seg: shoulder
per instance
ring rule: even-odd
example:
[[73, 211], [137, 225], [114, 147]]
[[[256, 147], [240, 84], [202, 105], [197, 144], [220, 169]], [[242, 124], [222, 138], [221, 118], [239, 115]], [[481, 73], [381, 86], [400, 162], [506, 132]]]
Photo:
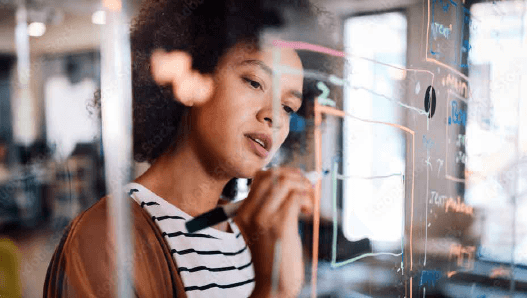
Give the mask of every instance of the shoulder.
[[106, 232], [108, 225], [107, 202], [107, 197], [104, 197], [73, 219], [68, 236], [69, 243], [73, 239], [84, 242], [89, 239], [94, 240], [102, 239], [102, 236], [106, 236]]
[[[109, 197], [105, 196], [89, 208], [77, 216], [72, 222], [70, 231], [68, 236], [69, 244], [75, 243], [78, 249], [89, 251], [96, 246], [99, 249], [95, 249], [100, 252], [100, 248], [113, 249], [115, 248], [115, 238], [112, 227], [111, 216], [109, 213]], [[131, 236], [135, 241], [134, 249], [139, 250], [137, 253], [146, 250], [150, 251], [155, 250], [154, 244], [158, 243], [154, 228], [154, 224], [149, 217], [136, 202], [131, 199], [129, 200], [130, 206], [130, 232]], [[141, 246], [137, 247], [138, 242]], [[68, 245], [68, 241], [64, 244]]]
[[[56, 285], [63, 287], [66, 282], [69, 288], [74, 288], [84, 294], [92, 294], [98, 297], [107, 297], [114, 285], [113, 274], [116, 262], [116, 243], [111, 228], [111, 218], [108, 212], [109, 204], [109, 197], [104, 197], [75, 218], [70, 225], [56, 251], [49, 270], [51, 288]], [[135, 201], [130, 198], [130, 228], [133, 250], [130, 254], [126, 255], [125, 265], [134, 267], [135, 292], [138, 297], [171, 297], [175, 289], [174, 276], [177, 272], [175, 265], [171, 263], [170, 252], [162, 245], [162, 237], [153, 225], [155, 224]]]

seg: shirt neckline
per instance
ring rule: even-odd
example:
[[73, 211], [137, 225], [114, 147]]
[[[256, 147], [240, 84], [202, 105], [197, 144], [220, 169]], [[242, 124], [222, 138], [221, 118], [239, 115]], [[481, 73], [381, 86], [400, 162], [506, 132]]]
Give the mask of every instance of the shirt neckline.
[[[141, 184], [136, 182], [131, 182], [126, 185], [126, 189], [129, 190], [133, 188], [138, 189], [140, 194], [138, 198], [142, 200], [146, 199], [144, 196], [146, 192], [146, 195], [151, 198], [146, 198], [149, 199], [153, 198], [157, 202], [175, 209], [182, 214], [183, 214], [187, 221], [188, 220], [194, 218], [173, 204], [170, 203], [163, 198]], [[227, 220], [233, 233], [222, 231], [211, 227], [201, 230], [201, 232], [206, 233], [221, 239], [236, 239], [236, 235], [240, 232], [239, 230], [231, 218]], [[135, 192], [130, 196], [139, 194]]]

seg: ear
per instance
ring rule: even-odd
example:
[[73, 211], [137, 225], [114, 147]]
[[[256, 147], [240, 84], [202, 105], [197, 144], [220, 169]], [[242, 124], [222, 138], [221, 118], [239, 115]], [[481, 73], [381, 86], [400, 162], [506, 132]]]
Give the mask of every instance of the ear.
[[204, 75], [192, 69], [192, 57], [187, 53], [183, 51], [173, 51], [168, 53], [163, 50], [155, 50], [152, 54], [151, 58], [152, 72], [153, 77], [157, 84], [162, 85], [166, 85], [171, 84], [173, 89], [173, 93], [176, 100], [186, 106], [198, 106], [207, 102], [212, 96], [214, 88], [214, 81], [211, 75]]

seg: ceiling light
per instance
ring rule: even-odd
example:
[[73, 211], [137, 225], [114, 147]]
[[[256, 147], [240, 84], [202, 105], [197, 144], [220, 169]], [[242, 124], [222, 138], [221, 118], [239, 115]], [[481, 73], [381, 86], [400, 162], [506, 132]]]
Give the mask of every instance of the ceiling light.
[[28, 28], [28, 32], [29, 36], [35, 37], [39, 37], [43, 35], [44, 34], [46, 30], [46, 26], [44, 23], [38, 22], [33, 22], [29, 24]]

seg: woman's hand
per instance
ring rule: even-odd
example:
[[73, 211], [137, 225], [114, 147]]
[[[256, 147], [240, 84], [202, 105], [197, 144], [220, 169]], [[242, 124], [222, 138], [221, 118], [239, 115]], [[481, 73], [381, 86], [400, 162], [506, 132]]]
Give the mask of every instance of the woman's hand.
[[255, 273], [255, 288], [252, 296], [265, 297], [271, 297], [271, 279], [275, 244], [277, 240], [281, 239], [281, 251], [280, 280], [278, 288], [278, 297], [295, 297], [301, 289], [304, 279], [304, 270], [302, 258], [302, 248], [298, 230], [298, 217], [300, 212], [311, 214], [313, 209], [314, 199], [314, 190], [308, 179], [304, 177], [298, 169], [286, 168], [277, 168], [264, 171], [259, 171], [255, 176], [251, 185], [251, 189], [247, 197], [240, 207], [234, 220], [239, 227], [251, 252]]

